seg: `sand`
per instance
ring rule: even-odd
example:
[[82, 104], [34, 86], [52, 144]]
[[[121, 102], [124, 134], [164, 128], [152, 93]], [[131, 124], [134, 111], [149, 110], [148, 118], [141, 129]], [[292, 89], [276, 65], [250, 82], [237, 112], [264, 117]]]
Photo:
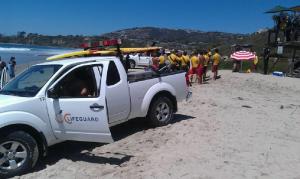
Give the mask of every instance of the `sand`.
[[35, 178], [65, 178], [69, 179], [110, 178], [199, 178], [208, 179], [213, 178], [224, 179], [247, 178], [296, 179], [300, 177], [300, 83], [299, 79], [268, 76], [257, 74], [235, 74], [228, 71], [221, 71], [222, 79], [215, 81], [210, 81], [209, 84], [192, 86], [193, 94], [192, 101], [179, 103], [179, 110], [175, 117], [174, 123], [166, 126], [152, 129], [145, 126], [141, 119], [137, 119], [112, 129], [116, 142], [107, 145], [91, 143], [68, 142], [51, 147], [47, 158], [39, 163], [35, 171], [16, 178], [28, 179]]

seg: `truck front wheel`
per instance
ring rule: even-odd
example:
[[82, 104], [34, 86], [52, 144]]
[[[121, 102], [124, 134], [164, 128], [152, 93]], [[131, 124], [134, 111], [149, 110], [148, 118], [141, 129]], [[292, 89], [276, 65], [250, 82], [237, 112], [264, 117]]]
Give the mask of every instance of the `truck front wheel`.
[[168, 124], [173, 120], [174, 108], [173, 104], [169, 98], [160, 96], [153, 101], [149, 109], [148, 118], [149, 119], [151, 124], [155, 126], [163, 126]]
[[38, 146], [36, 140], [32, 136], [25, 132], [21, 131], [15, 131], [11, 132], [5, 136], [1, 136], [0, 143], [0, 178], [5, 177], [3, 178], [10, 177], [22, 174], [27, 171], [34, 167], [38, 159], [39, 153]]

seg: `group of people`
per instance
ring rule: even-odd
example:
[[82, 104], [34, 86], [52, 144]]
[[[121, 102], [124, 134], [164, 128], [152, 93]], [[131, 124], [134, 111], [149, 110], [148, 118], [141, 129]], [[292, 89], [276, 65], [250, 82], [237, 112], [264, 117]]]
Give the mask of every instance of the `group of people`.
[[15, 77], [16, 61], [15, 57], [11, 57], [8, 63], [8, 66], [4, 60], [3, 61], [0, 55], [0, 79], [4, 70], [5, 69], [6, 69], [10, 78], [11, 79]]
[[158, 54], [154, 55], [152, 60], [153, 64], [152, 68], [155, 70], [169, 69], [170, 71], [182, 70], [186, 71], [186, 80], [188, 85], [191, 86], [191, 81], [193, 81], [193, 76], [196, 75], [199, 84], [201, 84], [207, 80], [207, 73], [210, 63], [211, 65], [211, 69], [213, 73], [213, 79], [215, 80], [219, 78], [218, 73], [218, 69], [221, 58], [220, 54], [218, 49], [215, 49], [213, 54], [209, 49], [207, 50], [195, 51], [188, 55], [186, 51], [175, 50], [169, 51], [165, 50], [161, 50]]

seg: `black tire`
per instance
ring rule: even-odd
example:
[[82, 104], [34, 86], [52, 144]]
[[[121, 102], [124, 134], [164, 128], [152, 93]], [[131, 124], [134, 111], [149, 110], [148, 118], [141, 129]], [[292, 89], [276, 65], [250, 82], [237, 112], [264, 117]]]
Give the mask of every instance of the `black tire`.
[[[39, 156], [39, 151], [38, 146], [36, 141], [32, 136], [27, 133], [23, 131], [16, 131], [8, 133], [6, 136], [2, 137], [1, 135], [0, 143], [0, 147], [5, 147], [3, 148], [8, 150], [4, 153], [10, 153], [8, 154], [1, 153], [5, 150], [0, 148], [0, 159], [6, 160], [6, 162], [2, 163], [0, 166], [0, 178], [13, 177], [13, 176], [20, 175], [32, 169], [35, 165], [38, 160]], [[15, 163], [16, 168], [10, 168], [10, 169], [7, 167], [14, 166], [9, 163], [9, 160], [14, 161], [15, 161], [16, 165]], [[16, 154], [19, 153], [21, 157], [20, 157]], [[13, 145], [17, 146], [17, 148], [13, 147]], [[11, 148], [16, 148], [15, 151]], [[13, 156], [9, 155], [9, 154], [13, 154]], [[9, 150], [12, 152], [8, 152]]]
[[[174, 114], [174, 106], [172, 102], [168, 97], [160, 96], [153, 100], [150, 106], [148, 113], [147, 118], [151, 125], [157, 127], [159, 126], [163, 126], [168, 124], [173, 120]], [[167, 113], [169, 114], [166, 114]]]
[[130, 59], [129, 61], [129, 65], [130, 69], [134, 69], [136, 65], [134, 60]]

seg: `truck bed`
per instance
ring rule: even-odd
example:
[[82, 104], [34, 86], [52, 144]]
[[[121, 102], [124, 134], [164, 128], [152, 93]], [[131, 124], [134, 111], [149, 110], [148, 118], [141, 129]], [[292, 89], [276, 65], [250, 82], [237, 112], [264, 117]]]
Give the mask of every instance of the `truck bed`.
[[131, 72], [127, 74], [127, 78], [129, 83], [133, 83], [135, 82], [142, 81], [150, 79], [162, 77], [172, 75], [181, 73], [185, 73], [184, 71], [180, 71], [164, 73], [159, 74], [153, 71], [141, 71], [137, 72]]
[[151, 91], [150, 88], [156, 88], [156, 85], [162, 86], [167, 85], [166, 90], [171, 87], [175, 93], [174, 96], [176, 96], [177, 101], [185, 100], [187, 92], [187, 88], [185, 80], [185, 72], [183, 71], [179, 71], [161, 74], [158, 74], [154, 72], [149, 71], [146, 72], [137, 72], [129, 73], [128, 76], [129, 85], [131, 102], [132, 106], [131, 111], [130, 118], [143, 117], [147, 114], [145, 114], [146, 111], [141, 110], [141, 107], [143, 103], [144, 98], [149, 91]]
[[159, 76], [154, 72], [152, 71], [140, 71], [138, 72], [131, 72], [127, 74], [127, 78], [129, 83], [131, 83], [145, 80], [150, 79], [157, 77]]

